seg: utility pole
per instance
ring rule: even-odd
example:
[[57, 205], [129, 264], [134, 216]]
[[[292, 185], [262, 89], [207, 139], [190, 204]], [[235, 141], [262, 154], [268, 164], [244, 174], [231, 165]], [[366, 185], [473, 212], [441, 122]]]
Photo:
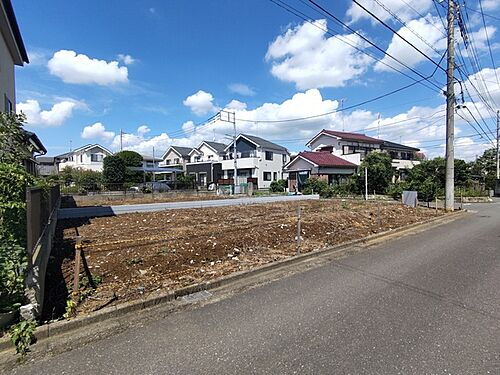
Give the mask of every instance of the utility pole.
[[365, 199], [367, 202], [368, 198], [368, 170], [366, 166], [365, 168]]
[[454, 0], [448, 0], [447, 29], [447, 67], [446, 112], [446, 163], [445, 186], [445, 209], [448, 211], [454, 211], [454, 113], [455, 105], [454, 82], [454, 68], [455, 64], [454, 59], [454, 19], [455, 5]]
[[69, 140], [69, 152], [72, 152], [72, 140]]
[[500, 110], [497, 110], [497, 130], [496, 149], [496, 180], [500, 179], [500, 155], [499, 151], [500, 151], [499, 147], [500, 137]]
[[236, 127], [235, 112], [233, 112], [233, 122], [232, 120], [233, 126], [233, 157], [234, 161], [233, 182], [233, 194], [236, 194], [237, 174], [237, 157], [236, 136]]
[[380, 113], [378, 113], [377, 129], [377, 138], [380, 139]]
[[124, 150], [123, 149], [123, 132], [121, 128], [120, 130], [120, 151]]
[[155, 149], [153, 145], [152, 149], [153, 163], [153, 167], [152, 178], [154, 184], [155, 181], [155, 171], [156, 167], [155, 154]]

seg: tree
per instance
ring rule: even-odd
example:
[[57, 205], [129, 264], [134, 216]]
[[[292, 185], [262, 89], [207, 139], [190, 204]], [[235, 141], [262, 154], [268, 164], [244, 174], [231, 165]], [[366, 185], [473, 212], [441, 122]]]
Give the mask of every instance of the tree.
[[490, 148], [492, 149], [485, 150], [482, 156], [475, 161], [470, 164], [471, 177], [485, 183], [485, 189], [495, 189], [496, 171], [496, 148]]
[[374, 190], [379, 193], [385, 193], [386, 190], [391, 182], [393, 175], [392, 160], [389, 154], [382, 152], [371, 152], [364, 159], [360, 166], [362, 179], [359, 180], [364, 182], [364, 178], [365, 168], [367, 168], [368, 174], [368, 187], [370, 191]]
[[110, 156], [106, 156], [103, 161], [103, 173], [102, 175], [104, 183], [109, 184], [115, 184], [116, 189], [121, 187], [125, 181], [125, 177], [126, 169], [125, 163], [123, 159], [116, 155], [112, 155]]
[[126, 168], [125, 173], [125, 182], [142, 182], [144, 178], [144, 172], [139, 170], [133, 170], [132, 168], [142, 167], [143, 159], [142, 155], [134, 151], [125, 150], [114, 154], [123, 160], [125, 164]]
[[272, 181], [270, 185], [270, 191], [273, 192], [284, 192], [287, 185], [287, 180], [281, 179], [280, 180]]
[[8, 113], [0, 112], [0, 162], [5, 163], [13, 163], [17, 164], [22, 162], [29, 155], [23, 128], [23, 124], [27, 118], [22, 114]]

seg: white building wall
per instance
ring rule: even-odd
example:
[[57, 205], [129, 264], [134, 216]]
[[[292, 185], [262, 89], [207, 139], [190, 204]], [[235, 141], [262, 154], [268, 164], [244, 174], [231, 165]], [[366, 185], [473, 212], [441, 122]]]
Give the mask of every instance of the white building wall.
[[73, 153], [73, 161], [69, 160], [65, 162], [61, 162], [59, 165], [59, 171], [67, 167], [80, 168], [86, 170], [90, 170], [102, 172], [103, 168], [103, 161], [92, 161], [92, 154], [100, 155], [104, 159], [108, 154], [98, 147], [96, 147], [83, 151], [78, 151]]
[[317, 139], [308, 146], [314, 151], [320, 147], [325, 146], [333, 146], [334, 150], [338, 150], [342, 151], [341, 142], [340, 140], [332, 136], [321, 134], [320, 136], [316, 138]]
[[[258, 167], [256, 170], [258, 181], [259, 188], [268, 189], [272, 181], [282, 179], [283, 177], [283, 166], [287, 163], [283, 163], [283, 156], [284, 152], [281, 152], [273, 150], [266, 150], [273, 152], [273, 160], [265, 160], [265, 153], [266, 149], [259, 149], [258, 153], [259, 159]], [[264, 181], [264, 172], [271, 172], [271, 181]], [[287, 154], [287, 162], [290, 160]], [[276, 172], [276, 179], [273, 177]]]

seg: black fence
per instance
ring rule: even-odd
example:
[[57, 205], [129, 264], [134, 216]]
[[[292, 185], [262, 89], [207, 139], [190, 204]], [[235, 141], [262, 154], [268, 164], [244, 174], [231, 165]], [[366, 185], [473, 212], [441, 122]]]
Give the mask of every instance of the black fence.
[[58, 207], [58, 203], [60, 198], [60, 185], [56, 185], [47, 189], [45, 189], [40, 187], [28, 188], [26, 193], [27, 213], [27, 249], [29, 254], [32, 255], [33, 250], [39, 239], [42, 235], [54, 210]]

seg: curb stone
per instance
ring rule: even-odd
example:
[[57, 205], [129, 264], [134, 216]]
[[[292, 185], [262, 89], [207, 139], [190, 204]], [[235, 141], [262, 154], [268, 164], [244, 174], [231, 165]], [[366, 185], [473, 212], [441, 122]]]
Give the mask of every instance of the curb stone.
[[[432, 218], [428, 220], [385, 231], [318, 250], [298, 255], [266, 264], [257, 268], [236, 272], [207, 282], [195, 284], [142, 300], [125, 302], [121, 304], [107, 307], [80, 317], [69, 320], [63, 320], [45, 324], [36, 328], [35, 335], [37, 341], [64, 334], [77, 329], [113, 318], [120, 317], [132, 312], [142, 310], [168, 302], [172, 301], [180, 297], [205, 290], [214, 289], [240, 280], [247, 277], [253, 276], [286, 266], [292, 265], [308, 259], [324, 255], [334, 254], [354, 245], [388, 237], [392, 235], [416, 229], [435, 222], [441, 222], [445, 223], [463, 215], [468, 211], [456, 211], [447, 215]], [[8, 336], [0, 337], [0, 353], [14, 348]]]

